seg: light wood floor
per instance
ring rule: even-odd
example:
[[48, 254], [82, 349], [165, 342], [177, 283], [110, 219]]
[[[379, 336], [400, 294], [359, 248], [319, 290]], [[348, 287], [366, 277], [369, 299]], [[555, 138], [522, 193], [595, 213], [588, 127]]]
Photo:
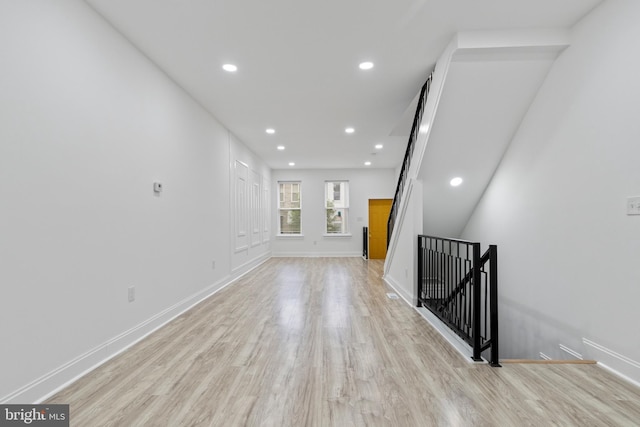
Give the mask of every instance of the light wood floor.
[[353, 258], [274, 258], [231, 286], [224, 289], [129, 350], [94, 371], [50, 399], [49, 403], [70, 403], [72, 426], [483, 426], [640, 426], [640, 390], [626, 383], [594, 365], [548, 365], [506, 364], [501, 368], [466, 363], [405, 301], [386, 298], [389, 290], [381, 280], [382, 262]]

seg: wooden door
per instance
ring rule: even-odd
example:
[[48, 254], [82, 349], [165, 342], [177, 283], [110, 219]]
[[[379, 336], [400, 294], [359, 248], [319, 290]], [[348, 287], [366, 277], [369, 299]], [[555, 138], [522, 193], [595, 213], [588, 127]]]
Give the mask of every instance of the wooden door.
[[369, 259], [384, 259], [386, 256], [387, 242], [387, 224], [393, 199], [369, 199]]

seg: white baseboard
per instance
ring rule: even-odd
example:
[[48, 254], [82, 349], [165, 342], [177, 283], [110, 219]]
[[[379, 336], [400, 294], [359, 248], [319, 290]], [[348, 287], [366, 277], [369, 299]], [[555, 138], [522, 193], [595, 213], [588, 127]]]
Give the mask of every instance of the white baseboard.
[[235, 280], [240, 277], [244, 275], [248, 272], [252, 270], [266, 261], [271, 257], [271, 252], [269, 251], [236, 267], [232, 267], [231, 271], [231, 275]]
[[618, 371], [603, 363], [598, 361], [597, 365], [608, 371], [614, 375], [630, 383], [639, 388], [640, 388], [640, 382], [633, 379], [628, 376], [625, 375]]
[[579, 360], [584, 360], [584, 358], [581, 354], [574, 350], [563, 344], [559, 344], [560, 349], [566, 353]]
[[278, 258], [296, 258], [314, 257], [323, 258], [340, 257], [338, 258], [347, 257], [362, 257], [362, 253], [360, 251], [356, 252], [274, 252], [271, 257]]
[[598, 361], [598, 365], [609, 371], [619, 377], [639, 387], [640, 387], [640, 362], [634, 360], [604, 346], [586, 338], [582, 339], [584, 345], [588, 346], [589, 354], [588, 358]]
[[414, 296], [406, 293], [403, 289], [393, 278], [386, 274], [383, 279], [386, 283], [400, 295], [405, 302], [413, 308], [446, 340], [462, 355], [464, 360], [470, 363], [486, 363], [484, 362], [475, 362], [472, 358], [473, 352], [470, 346], [456, 334], [436, 316], [427, 309], [423, 307], [416, 307], [414, 301]]
[[0, 404], [19, 404], [32, 403], [37, 404], [45, 400], [111, 359], [128, 349], [146, 337], [217, 292], [233, 283], [249, 272], [268, 260], [270, 258], [262, 256], [252, 262], [245, 265], [243, 269], [232, 276], [228, 276], [177, 303], [128, 330], [88, 351], [26, 385], [5, 396], [0, 399]]
[[385, 282], [389, 286], [408, 304], [413, 307], [415, 306], [414, 296], [411, 294], [405, 291], [398, 281], [397, 281], [391, 276], [386, 274], [382, 277]]
[[416, 311], [432, 326], [437, 330], [444, 339], [448, 341], [450, 345], [456, 349], [466, 362], [471, 363], [486, 363], [486, 361], [473, 361], [473, 349], [465, 341], [456, 334], [428, 309], [423, 307], [415, 307]]

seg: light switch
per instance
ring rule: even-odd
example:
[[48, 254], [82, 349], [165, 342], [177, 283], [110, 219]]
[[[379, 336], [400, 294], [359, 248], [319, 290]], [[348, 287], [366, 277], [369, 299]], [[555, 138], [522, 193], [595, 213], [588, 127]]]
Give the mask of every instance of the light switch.
[[629, 197], [627, 200], [627, 215], [640, 215], [640, 196], [636, 196], [638, 197]]
[[154, 182], [153, 187], [155, 193], [158, 193], [162, 192], [162, 183], [156, 182]]

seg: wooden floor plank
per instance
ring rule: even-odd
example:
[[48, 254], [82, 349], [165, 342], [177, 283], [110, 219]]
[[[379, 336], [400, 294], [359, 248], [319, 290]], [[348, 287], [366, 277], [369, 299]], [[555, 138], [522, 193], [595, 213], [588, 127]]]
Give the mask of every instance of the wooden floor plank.
[[500, 368], [468, 363], [406, 303], [386, 297], [391, 290], [382, 282], [382, 261], [353, 258], [274, 258], [140, 342], [52, 397], [47, 403], [70, 403], [72, 426], [450, 426], [530, 426], [550, 425], [627, 426], [640, 425], [640, 390], [592, 364], [535, 364], [509, 363]]

